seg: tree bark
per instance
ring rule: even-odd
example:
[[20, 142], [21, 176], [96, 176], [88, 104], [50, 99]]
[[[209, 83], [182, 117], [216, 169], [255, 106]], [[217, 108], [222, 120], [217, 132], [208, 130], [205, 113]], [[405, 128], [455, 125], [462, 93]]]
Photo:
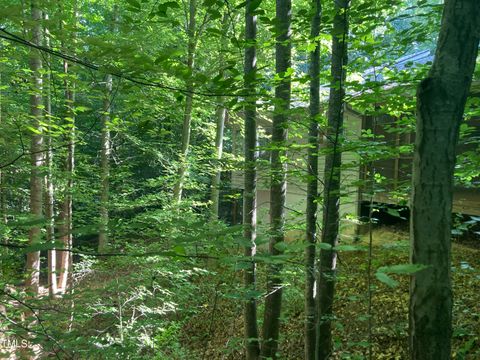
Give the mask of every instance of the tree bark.
[[212, 218], [214, 220], [218, 219], [219, 213], [219, 206], [221, 174], [221, 169], [219, 163], [222, 158], [223, 154], [223, 146], [224, 130], [225, 122], [227, 115], [227, 110], [225, 106], [223, 98], [219, 97], [217, 100], [219, 103], [216, 112], [216, 119], [217, 121], [216, 126], [215, 149], [215, 157], [218, 162], [217, 167], [215, 173], [212, 178], [211, 193], [211, 198], [212, 206], [211, 204]]
[[[110, 125], [111, 117], [111, 100], [113, 84], [113, 79], [111, 74], [105, 74], [105, 84], [102, 111], [103, 109], [102, 122], [101, 143], [100, 166], [100, 179], [101, 183], [100, 198], [100, 221], [98, 245], [98, 252], [103, 253], [108, 246], [109, 240], [109, 222], [110, 176], [111, 141]], [[113, 20], [109, 30], [114, 32], [117, 30], [118, 12], [117, 5], [114, 5], [113, 12]]]
[[320, 33], [321, 15], [322, 10], [321, 5], [321, 0], [312, 0], [311, 6], [312, 16], [310, 38], [315, 44], [315, 48], [310, 54], [309, 68], [310, 86], [310, 94], [309, 113], [310, 117], [309, 134], [309, 143], [307, 165], [307, 194], [306, 217], [306, 236], [307, 246], [305, 249], [305, 317], [305, 360], [315, 360], [316, 328], [316, 311], [314, 293], [314, 289], [316, 276], [315, 261], [315, 248], [317, 228], [316, 224], [317, 220], [318, 180], [318, 161], [319, 141], [318, 117], [320, 113], [320, 81], [319, 77], [320, 67], [320, 41], [318, 38]]
[[[345, 67], [347, 63], [347, 44], [346, 39], [348, 32], [348, 0], [340, 0], [335, 3], [335, 13], [332, 32], [332, 55], [331, 74], [332, 80], [329, 97], [328, 122], [324, 174], [324, 198], [323, 202], [322, 243], [327, 244], [333, 248], [337, 245], [339, 230], [339, 218], [341, 163], [341, 150], [343, 122], [344, 97], [345, 93], [344, 84], [346, 76]], [[318, 315], [317, 324], [316, 359], [323, 360], [330, 358], [333, 349], [331, 328], [333, 312], [332, 311], [335, 285], [336, 265], [336, 253], [334, 249], [329, 250], [321, 249], [320, 254], [320, 264], [317, 294], [317, 301]]]
[[98, 245], [98, 252], [103, 253], [108, 245], [109, 238], [108, 234], [109, 218], [109, 186], [110, 168], [111, 146], [110, 128], [111, 102], [111, 97], [113, 80], [111, 75], [107, 74], [105, 77], [105, 87], [103, 103], [102, 129], [101, 138], [101, 175], [100, 212], [100, 223]]
[[[270, 199], [270, 217], [271, 235], [269, 245], [269, 252], [274, 257], [282, 253], [278, 245], [284, 241], [285, 207], [287, 182], [286, 175], [287, 166], [286, 161], [287, 132], [291, 91], [291, 75], [287, 72], [291, 67], [291, 44], [290, 40], [291, 34], [291, 0], [276, 0], [276, 73], [281, 79], [275, 86], [275, 104], [272, 127], [272, 139]], [[282, 280], [281, 276], [282, 266], [279, 262], [270, 266], [267, 281], [267, 294], [265, 302], [265, 309], [263, 331], [263, 342], [261, 352], [262, 357], [277, 359], [277, 354], [282, 298]]]
[[[258, 138], [256, 120], [257, 113], [256, 106], [257, 97], [253, 95], [245, 98], [244, 115], [245, 134], [244, 153], [245, 158], [244, 179], [243, 214], [244, 234], [245, 239], [251, 243], [245, 247], [244, 252], [245, 257], [252, 260], [244, 271], [244, 285], [247, 293], [256, 289], [256, 265], [254, 258], [256, 251], [256, 240], [257, 202], [256, 193], [257, 175], [256, 170], [258, 153], [257, 148]], [[257, 16], [253, 14], [253, 0], [247, 0], [245, 7], [245, 40], [246, 44], [244, 58], [244, 85], [246, 94], [256, 94], [256, 50]], [[257, 305], [255, 297], [246, 298], [244, 309], [244, 322], [247, 360], [255, 360], [259, 358], [260, 350], [257, 320]]]
[[187, 157], [189, 152], [191, 132], [191, 124], [193, 104], [193, 93], [194, 87], [193, 78], [194, 62], [197, 42], [196, 39], [196, 15], [197, 9], [196, 0], [189, 0], [189, 13], [187, 31], [188, 40], [187, 51], [187, 61], [188, 75], [185, 82], [186, 94], [186, 99], [184, 111], [182, 137], [182, 145], [178, 171], [177, 176], [177, 182], [174, 188], [174, 201], [178, 203], [181, 201], [185, 179], [185, 177], [188, 167]]
[[442, 23], [434, 61], [427, 78], [422, 81], [417, 90], [417, 121], [414, 160], [411, 224], [411, 263], [430, 266], [412, 276], [410, 287], [410, 358], [417, 360], [437, 360], [450, 359], [451, 353], [452, 318], [452, 294], [450, 272], [452, 197], [456, 147], [460, 127], [478, 52], [480, 32], [480, 2], [476, 0], [445, 0]]
[[[42, 69], [42, 62], [40, 53], [36, 49], [31, 49], [30, 56], [30, 69], [32, 72], [32, 93], [30, 96], [30, 113], [33, 120], [33, 128], [36, 129], [36, 133], [32, 135], [30, 148], [31, 152], [30, 204], [30, 212], [32, 220], [41, 221], [43, 214], [43, 179], [40, 173], [40, 169], [44, 162], [43, 143], [43, 129], [41, 124], [43, 119], [42, 109], [43, 101], [42, 93], [43, 89], [43, 81], [41, 73]], [[26, 286], [34, 295], [39, 293], [40, 252], [36, 251], [27, 254], [26, 269]], [[42, 30], [41, 25], [42, 13], [36, 0], [31, 0], [31, 9], [32, 29], [31, 33], [32, 43], [41, 46]], [[38, 244], [41, 240], [41, 225], [37, 223], [30, 228], [29, 235], [29, 241], [30, 245]]]
[[[7, 223], [7, 206], [6, 185], [6, 181], [5, 172], [2, 170], [0, 170], [0, 213], [1, 221], [3, 221], [6, 225]], [[2, 90], [0, 89], [0, 123], [1, 125], [3, 119], [2, 106], [3, 99], [2, 96]], [[2, 83], [1, 70], [0, 71], [0, 86], [1, 88]]]
[[[51, 133], [52, 114], [51, 91], [51, 81], [50, 72], [47, 72], [46, 77], [46, 84], [47, 86], [45, 104], [48, 128], [47, 146], [46, 157], [47, 173], [44, 180], [45, 182], [45, 216], [47, 221], [46, 232], [46, 239], [48, 243], [55, 243], [55, 237], [54, 204], [53, 164], [52, 136]], [[55, 249], [49, 249], [47, 255], [48, 268], [47, 272], [49, 295], [52, 297], [56, 295], [57, 291], [56, 256], [57, 256]], [[50, 48], [50, 35], [48, 30], [45, 26], [44, 33], [44, 42], [46, 47]], [[48, 15], [44, 13], [44, 19], [48, 21]], [[50, 56], [48, 56], [49, 62], [50, 60]]]
[[[225, 122], [227, 115], [227, 110], [224, 97], [218, 96], [217, 98], [216, 121], [215, 153], [216, 161], [217, 161], [215, 173], [212, 178], [211, 193], [211, 200], [212, 204], [211, 207], [212, 219], [218, 219], [219, 213], [219, 199], [220, 191], [221, 173], [220, 160], [222, 159], [223, 151], [223, 143]], [[220, 78], [224, 79], [224, 65], [225, 67], [224, 53], [227, 49], [227, 35], [229, 22], [228, 21], [228, 14], [225, 14], [222, 22], [222, 34], [219, 55], [219, 62], [220, 68], [219, 72]]]
[[[75, 141], [75, 113], [74, 109], [75, 97], [75, 88], [74, 77], [71, 71], [71, 65], [66, 59], [63, 63], [65, 76], [64, 81], [65, 93], [64, 91], [65, 101], [65, 119], [64, 123], [67, 129], [65, 140], [67, 144], [66, 148], [67, 152], [63, 166], [66, 183], [65, 190], [60, 207], [59, 217], [60, 229], [59, 239], [64, 249], [71, 249], [73, 241], [72, 230], [72, 226], [73, 215], [72, 211], [73, 197], [73, 187]], [[61, 251], [59, 258], [59, 276], [57, 284], [59, 292], [65, 293], [67, 289], [69, 275], [72, 265], [72, 256], [70, 251]], [[76, 6], [74, 6], [73, 15], [74, 21], [76, 21]], [[75, 37], [71, 40], [75, 44]]]

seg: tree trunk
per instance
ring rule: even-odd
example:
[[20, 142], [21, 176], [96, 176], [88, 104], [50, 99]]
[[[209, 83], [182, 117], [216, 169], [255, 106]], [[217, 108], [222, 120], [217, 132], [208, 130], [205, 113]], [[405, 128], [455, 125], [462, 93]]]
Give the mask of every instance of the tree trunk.
[[479, 45], [480, 30], [480, 2], [476, 0], [445, 0], [442, 23], [434, 61], [427, 78], [422, 81], [417, 90], [417, 120], [413, 178], [413, 189], [411, 223], [411, 263], [427, 265], [430, 267], [413, 275], [410, 287], [410, 358], [417, 360], [437, 360], [450, 359], [452, 327], [452, 294], [450, 274], [451, 226], [453, 181], [456, 147], [465, 104], [470, 87]]
[[[47, 72], [46, 76], [47, 92], [45, 101], [46, 115], [48, 118], [46, 122], [48, 127], [47, 148], [46, 154], [47, 174], [44, 179], [45, 183], [45, 214], [47, 222], [46, 233], [46, 239], [48, 243], [55, 243], [54, 203], [53, 166], [53, 157], [52, 142], [51, 127], [50, 125], [53, 121], [52, 117], [51, 88], [51, 81], [50, 72]], [[52, 249], [48, 251], [47, 259], [48, 263], [48, 283], [49, 295], [53, 297], [57, 292], [56, 255], [56, 249]], [[49, 31], [45, 27], [44, 34], [44, 41], [46, 48], [50, 47]], [[44, 13], [44, 19], [48, 21], [48, 15]]]
[[220, 161], [222, 159], [223, 151], [223, 143], [225, 120], [227, 116], [227, 110], [224, 103], [224, 99], [219, 97], [217, 100], [219, 102], [216, 114], [217, 123], [216, 126], [215, 151], [216, 159], [218, 162], [217, 167], [215, 173], [212, 178], [211, 194], [211, 198], [212, 206], [211, 204], [212, 218], [214, 220], [218, 219], [219, 213], [219, 202], [221, 174]]
[[[100, 167], [100, 179], [101, 183], [100, 198], [100, 220], [98, 246], [97, 250], [100, 253], [104, 252], [108, 246], [109, 240], [109, 218], [110, 170], [111, 144], [110, 121], [111, 123], [111, 107], [113, 83], [112, 75], [106, 73], [105, 78], [105, 86], [104, 90], [102, 123], [101, 142]], [[113, 20], [109, 30], [114, 32], [117, 30], [118, 14], [118, 9], [117, 5], [114, 5], [113, 12]]]
[[319, 77], [320, 67], [320, 41], [318, 38], [320, 33], [321, 13], [321, 0], [312, 0], [311, 8], [313, 13], [311, 25], [311, 39], [315, 44], [315, 49], [310, 54], [309, 74], [310, 78], [310, 98], [309, 111], [310, 115], [309, 138], [309, 143], [307, 165], [307, 170], [308, 174], [307, 181], [306, 229], [306, 236], [307, 246], [305, 250], [305, 268], [306, 266], [305, 285], [305, 360], [315, 360], [316, 328], [315, 324], [316, 318], [316, 311], [314, 294], [315, 278], [315, 254], [317, 212], [318, 190], [318, 154], [319, 148], [318, 137], [319, 133], [318, 126], [318, 117], [320, 113], [320, 81]]
[[[65, 137], [67, 153], [64, 162], [64, 175], [66, 179], [65, 193], [63, 195], [63, 199], [60, 206], [59, 221], [61, 225], [59, 237], [64, 249], [71, 249], [73, 240], [72, 233], [72, 224], [73, 216], [72, 212], [73, 192], [74, 157], [75, 145], [75, 113], [74, 109], [75, 97], [75, 86], [73, 78], [73, 74], [71, 74], [71, 64], [65, 60], [63, 64], [65, 77], [64, 79], [65, 93], [65, 124], [67, 129], [67, 133]], [[65, 293], [68, 286], [69, 273], [72, 266], [72, 256], [70, 251], [61, 251], [59, 264], [59, 277], [57, 285], [60, 292]], [[76, 18], [76, 9], [74, 9], [74, 22]], [[75, 39], [73, 39], [72, 43], [75, 43]]]
[[187, 30], [188, 39], [187, 60], [188, 76], [185, 82], [186, 94], [186, 99], [184, 111], [182, 137], [182, 145], [176, 184], [174, 190], [174, 201], [178, 203], [181, 201], [185, 178], [188, 166], [187, 158], [190, 144], [192, 111], [193, 107], [193, 78], [194, 62], [196, 47], [196, 13], [197, 11], [196, 0], [189, 0], [189, 18]]
[[8, 222], [7, 203], [7, 181], [6, 174], [5, 172], [0, 170], [0, 203], [1, 221], [5, 224], [9, 223]]
[[[212, 178], [211, 193], [211, 200], [212, 204], [211, 207], [212, 219], [218, 219], [219, 213], [219, 201], [221, 174], [220, 160], [222, 159], [223, 151], [223, 142], [225, 122], [227, 114], [227, 110], [224, 97], [220, 96], [217, 99], [216, 121], [215, 154], [217, 163], [215, 173]], [[225, 66], [224, 53], [227, 49], [227, 35], [229, 22], [228, 21], [228, 14], [225, 14], [222, 23], [222, 34], [219, 56], [219, 61], [220, 69], [219, 73], [221, 78], [224, 79], [224, 71], [223, 67]]]
[[[291, 22], [291, 0], [276, 0], [276, 74], [282, 78], [275, 87], [275, 106], [272, 127], [272, 138], [271, 173], [270, 221], [271, 235], [269, 246], [269, 252], [273, 257], [282, 253], [278, 245], [284, 241], [285, 210], [286, 190], [287, 186], [286, 175], [286, 156], [288, 117], [288, 113], [290, 105], [291, 87], [291, 76], [287, 72], [291, 65], [291, 44], [290, 40], [291, 32], [290, 28]], [[281, 264], [277, 263], [270, 266], [267, 281], [267, 296], [265, 302], [265, 309], [263, 331], [263, 342], [261, 351], [262, 357], [277, 359], [277, 354], [282, 296]]]
[[108, 245], [109, 237], [108, 233], [109, 221], [109, 187], [110, 165], [111, 148], [110, 127], [111, 103], [111, 97], [113, 80], [111, 75], [107, 74], [105, 77], [105, 90], [103, 102], [102, 128], [101, 139], [101, 170], [100, 168], [101, 175], [100, 214], [100, 222], [98, 246], [98, 252], [103, 253]]
[[[335, 247], [337, 245], [339, 230], [339, 216], [341, 164], [341, 152], [343, 121], [344, 97], [345, 93], [344, 86], [346, 75], [345, 67], [347, 62], [347, 44], [346, 39], [348, 32], [348, 0], [341, 0], [335, 3], [335, 14], [332, 32], [332, 57], [331, 72], [332, 82], [330, 87], [327, 136], [324, 174], [324, 198], [323, 202], [322, 243]], [[329, 359], [332, 353], [332, 337], [331, 328], [336, 269], [336, 253], [334, 249], [328, 250], [322, 249], [320, 253], [320, 267], [317, 292], [317, 344], [316, 357], [320, 360]]]
[[[1, 221], [3, 221], [6, 225], [7, 223], [7, 205], [6, 188], [5, 183], [6, 185], [6, 180], [4, 171], [0, 169], [0, 213]], [[2, 108], [2, 92], [1, 88], [2, 84], [1, 69], [0, 72], [0, 123], [1, 125], [3, 119]]]
[[[43, 81], [41, 73], [42, 69], [42, 62], [40, 53], [36, 49], [31, 49], [30, 56], [30, 69], [32, 72], [32, 93], [30, 96], [30, 113], [33, 120], [33, 127], [38, 132], [32, 135], [31, 144], [31, 167], [30, 190], [30, 212], [32, 219], [40, 221], [43, 215], [42, 207], [43, 205], [43, 180], [40, 173], [40, 169], [44, 161], [43, 145], [42, 110], [42, 91]], [[34, 294], [38, 294], [39, 286], [40, 256], [40, 252], [36, 251], [27, 254], [26, 271], [26, 287]], [[31, 0], [31, 6], [32, 32], [32, 43], [38, 45], [42, 45], [42, 30], [41, 26], [42, 12], [38, 6], [37, 1]], [[41, 240], [41, 225], [37, 223], [30, 228], [29, 235], [29, 241], [30, 245], [38, 244]]]
[[[244, 235], [245, 239], [250, 242], [250, 246], [246, 246], [244, 250], [244, 254], [247, 259], [252, 259], [249, 267], [244, 270], [244, 285], [247, 293], [256, 289], [256, 264], [253, 260], [256, 253], [256, 231], [257, 211], [256, 187], [257, 179], [256, 166], [258, 154], [257, 150], [256, 103], [257, 99], [255, 95], [256, 89], [256, 49], [257, 17], [253, 13], [253, 0], [247, 0], [245, 7], [245, 40], [248, 46], [245, 47], [244, 62], [244, 82], [245, 92], [253, 95], [246, 98], [244, 109], [245, 119], [245, 133], [244, 154], [245, 158], [244, 181], [243, 213]], [[246, 348], [246, 360], [255, 360], [259, 358], [260, 351], [257, 318], [257, 306], [255, 297], [251, 297], [246, 299], [244, 310], [244, 321]]]

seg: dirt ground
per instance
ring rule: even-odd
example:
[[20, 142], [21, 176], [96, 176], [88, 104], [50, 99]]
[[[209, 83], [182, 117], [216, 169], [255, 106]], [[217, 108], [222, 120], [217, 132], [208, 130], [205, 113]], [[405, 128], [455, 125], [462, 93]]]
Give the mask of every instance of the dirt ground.
[[[382, 266], [408, 263], [409, 243], [407, 229], [400, 227], [381, 227], [373, 230], [372, 266], [371, 273], [372, 288], [371, 335], [368, 330], [368, 250], [369, 234], [362, 235], [359, 242], [353, 243], [350, 236], [345, 236], [343, 244], [351, 244], [355, 247], [339, 253], [334, 326], [335, 359], [366, 359], [370, 347], [373, 359], [407, 359], [409, 276], [393, 276], [400, 284], [392, 288], [378, 281], [374, 275], [375, 270]], [[220, 292], [228, 294], [219, 295], [218, 287], [210, 296], [211, 302], [205, 306], [205, 310], [193, 317], [183, 329], [182, 343], [200, 359], [242, 359], [242, 330], [242, 304], [233, 288]], [[453, 359], [480, 359], [480, 302], [478, 296], [480, 292], [480, 251], [478, 247], [453, 242], [452, 270], [454, 291], [454, 310]], [[280, 347], [281, 359], [303, 359], [303, 268], [300, 255], [297, 262], [293, 261], [285, 265], [285, 284]], [[239, 288], [241, 279], [239, 274], [228, 270], [217, 274], [218, 280], [231, 284], [232, 277], [237, 279]], [[259, 266], [259, 286], [264, 287], [265, 269]], [[259, 302], [259, 320], [263, 314], [263, 304], [261, 296]]]

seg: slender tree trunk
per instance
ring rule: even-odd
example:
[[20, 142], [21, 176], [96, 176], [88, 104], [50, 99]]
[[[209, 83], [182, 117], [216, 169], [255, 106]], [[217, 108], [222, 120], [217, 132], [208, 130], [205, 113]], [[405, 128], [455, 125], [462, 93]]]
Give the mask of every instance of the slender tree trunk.
[[[43, 79], [41, 74], [42, 66], [41, 56], [37, 50], [32, 49], [30, 55], [30, 69], [32, 72], [32, 93], [30, 96], [30, 111], [33, 121], [33, 127], [38, 133], [32, 134], [31, 145], [31, 167], [30, 190], [30, 213], [33, 219], [40, 221], [43, 215], [42, 206], [43, 208], [43, 181], [40, 171], [40, 167], [43, 166], [44, 158], [43, 147], [42, 108], [43, 103], [42, 96]], [[26, 281], [26, 286], [33, 294], [38, 294], [39, 286], [40, 258], [40, 252], [36, 251], [27, 254], [26, 270], [27, 274]], [[42, 13], [36, 0], [31, 0], [32, 37], [33, 44], [41, 45], [42, 31], [41, 25]], [[38, 244], [41, 240], [41, 225], [37, 223], [30, 228], [29, 235], [29, 241], [30, 245]]]
[[[65, 249], [71, 249], [73, 240], [72, 231], [72, 225], [73, 215], [72, 211], [73, 195], [74, 157], [75, 145], [75, 113], [74, 109], [75, 97], [75, 86], [71, 69], [71, 65], [68, 61], [64, 61], [64, 72], [65, 76], [64, 80], [65, 92], [65, 105], [66, 111], [65, 124], [67, 129], [67, 133], [65, 139], [67, 143], [66, 147], [67, 151], [66, 157], [64, 163], [64, 172], [66, 179], [66, 184], [64, 196], [60, 206], [59, 221], [61, 225], [59, 237], [62, 244]], [[72, 256], [70, 251], [60, 251], [59, 269], [58, 290], [64, 293], [68, 286], [69, 273], [72, 266]], [[74, 11], [74, 21], [76, 21], [76, 5]], [[72, 42], [75, 43], [75, 38]]]
[[[335, 1], [335, 14], [332, 33], [332, 56], [331, 73], [332, 81], [329, 98], [328, 121], [324, 179], [323, 223], [322, 230], [322, 243], [335, 247], [337, 243], [339, 231], [339, 216], [341, 164], [341, 152], [343, 121], [344, 97], [345, 93], [344, 86], [346, 75], [345, 67], [347, 63], [347, 44], [346, 39], [348, 32], [348, 0]], [[332, 311], [334, 295], [336, 268], [336, 253], [334, 249], [328, 250], [322, 249], [320, 253], [320, 267], [317, 294], [318, 308], [316, 358], [320, 360], [329, 359], [332, 353]]]
[[318, 154], [319, 148], [318, 137], [319, 133], [318, 126], [318, 117], [320, 113], [320, 81], [319, 77], [320, 67], [320, 41], [318, 38], [320, 33], [321, 13], [321, 0], [312, 0], [311, 6], [313, 11], [311, 26], [311, 39], [315, 44], [315, 49], [310, 54], [309, 74], [310, 78], [310, 101], [309, 108], [310, 118], [309, 135], [308, 162], [306, 221], [306, 234], [307, 246], [305, 250], [305, 265], [306, 269], [305, 298], [305, 360], [315, 360], [316, 328], [316, 311], [314, 294], [315, 278], [315, 254], [317, 212], [318, 190]]
[[[222, 158], [223, 154], [223, 143], [225, 122], [227, 115], [227, 108], [225, 107], [224, 100], [221, 96], [216, 100], [219, 102], [216, 113], [216, 121], [217, 119], [216, 127], [215, 150], [216, 159], [219, 163]], [[221, 169], [218, 163], [216, 171], [212, 178], [211, 194], [211, 198], [212, 206], [211, 204], [212, 218], [214, 220], [218, 219], [219, 213], [219, 206], [221, 174]]]
[[[257, 215], [256, 208], [257, 202], [256, 191], [257, 179], [256, 166], [258, 154], [257, 149], [257, 131], [256, 118], [257, 114], [256, 105], [256, 74], [257, 70], [256, 63], [256, 49], [257, 17], [253, 13], [253, 0], [247, 0], [245, 7], [245, 40], [246, 44], [244, 58], [244, 83], [245, 91], [251, 95], [246, 98], [244, 109], [245, 119], [244, 117], [245, 132], [244, 155], [245, 159], [244, 178], [243, 213], [244, 235], [245, 239], [250, 242], [250, 245], [245, 247], [244, 252], [245, 257], [252, 260], [248, 267], [244, 271], [244, 285], [247, 293], [256, 289], [256, 264], [253, 259], [256, 253], [256, 227]], [[257, 320], [257, 305], [255, 297], [246, 298], [244, 309], [244, 323], [246, 347], [246, 360], [255, 360], [259, 358], [260, 350]]]
[[[66, 88], [65, 95], [68, 122], [71, 122], [66, 139], [68, 142], [67, 149], [67, 153], [64, 164], [64, 172], [67, 179], [66, 182], [65, 192], [59, 215], [59, 222], [62, 224], [59, 236], [64, 248], [69, 250], [72, 246], [72, 202], [74, 161], [75, 117], [73, 110], [74, 96], [73, 84], [68, 84], [69, 80], [65, 79]], [[71, 266], [71, 253], [68, 251], [62, 251], [60, 254], [60, 269], [58, 283], [58, 287], [60, 291], [65, 292], [67, 284], [69, 270]], [[64, 61], [64, 71], [68, 74], [69, 63]]]
[[110, 127], [111, 101], [112, 86], [113, 80], [111, 75], [107, 74], [105, 77], [105, 93], [103, 103], [103, 107], [101, 143], [101, 162], [100, 166], [101, 178], [100, 211], [100, 224], [98, 246], [98, 252], [104, 252], [108, 244], [109, 238], [108, 234], [109, 218], [109, 187], [110, 165], [111, 148]]
[[[291, 66], [291, 44], [290, 40], [291, 32], [291, 0], [276, 0], [276, 74], [281, 77], [275, 88], [275, 105], [272, 128], [272, 144], [273, 148], [271, 158], [271, 177], [270, 218], [271, 234], [269, 246], [269, 252], [273, 257], [282, 253], [278, 245], [284, 241], [285, 210], [286, 192], [287, 185], [286, 176], [287, 165], [285, 160], [286, 156], [288, 117], [288, 113], [290, 105], [291, 87], [291, 75], [286, 73]], [[267, 294], [265, 302], [265, 308], [263, 330], [263, 342], [261, 352], [262, 357], [276, 359], [277, 355], [282, 297], [282, 281], [281, 274], [282, 268], [281, 264], [272, 264], [269, 268], [267, 283]]]
[[[4, 186], [3, 173], [1, 169], [0, 172], [0, 210], [2, 219], [6, 219], [6, 214], [4, 200]], [[0, 67], [0, 126], [2, 122], [2, 92], [1, 88], [2, 84], [1, 69]]]
[[197, 11], [196, 0], [189, 0], [189, 20], [187, 30], [188, 39], [187, 58], [187, 66], [189, 74], [185, 82], [186, 92], [186, 99], [184, 111], [182, 137], [182, 145], [178, 172], [177, 177], [177, 182], [174, 189], [174, 200], [178, 203], [181, 201], [185, 178], [188, 166], [188, 162], [187, 160], [190, 144], [192, 111], [193, 107], [193, 79], [194, 61], [196, 49], [196, 36], [195, 32], [196, 28], [196, 13]]
[[[2, 169], [0, 172], [0, 215], [2, 220], [6, 225], [7, 221], [7, 204], [6, 189], [5, 185], [6, 183], [5, 174]], [[1, 69], [0, 72], [0, 123], [1, 125], [3, 119], [2, 115], [2, 101], [3, 103], [1, 86], [2, 84], [1, 71]]]
[[[48, 117], [46, 122], [48, 125], [47, 148], [46, 154], [47, 174], [44, 179], [45, 183], [45, 214], [47, 222], [46, 235], [46, 239], [48, 243], [53, 243], [55, 240], [54, 207], [54, 200], [53, 169], [53, 154], [52, 145], [51, 124], [53, 121], [52, 117], [51, 90], [51, 81], [50, 72], [47, 72], [46, 77], [47, 92], [45, 101], [46, 115]], [[56, 258], [56, 249], [52, 249], [48, 251], [47, 259], [48, 263], [48, 287], [50, 296], [54, 296], [57, 292]], [[46, 47], [50, 47], [49, 31], [45, 27], [44, 34], [44, 42]], [[44, 13], [44, 19], [48, 21], [48, 15]], [[47, 58], [50, 62], [50, 57]]]
[[[212, 204], [211, 207], [212, 219], [218, 219], [219, 213], [219, 199], [220, 189], [221, 173], [220, 160], [222, 159], [223, 151], [223, 143], [225, 122], [227, 115], [227, 110], [224, 97], [220, 96], [217, 99], [216, 122], [215, 152], [217, 163], [215, 173], [212, 178], [211, 195], [211, 200]], [[223, 67], [225, 66], [224, 53], [227, 49], [228, 16], [229, 15], [225, 14], [222, 23], [222, 34], [219, 56], [219, 61], [220, 69], [219, 74], [222, 79], [224, 76], [224, 71]]]
[[[55, 242], [54, 205], [54, 191], [52, 171], [53, 157], [51, 138], [49, 137], [47, 146], [48, 147], [46, 159], [48, 168], [48, 173], [45, 177], [45, 187], [46, 191], [45, 198], [45, 213], [47, 222], [46, 237], [47, 242], [51, 243]], [[47, 260], [48, 262], [48, 279], [49, 295], [54, 297], [57, 292], [57, 263], [56, 265], [57, 254], [55, 248], [48, 250]]]
[[[113, 83], [112, 75], [106, 73], [105, 78], [105, 85], [103, 102], [102, 127], [101, 139], [100, 170], [101, 189], [100, 192], [100, 221], [98, 245], [98, 252], [103, 253], [108, 246], [109, 240], [109, 220], [110, 176], [111, 140], [110, 126], [111, 116], [111, 107]], [[117, 31], [118, 13], [118, 9], [117, 5], [114, 5], [113, 12], [113, 20], [110, 28], [113, 32]]]
[[1, 219], [5, 225], [8, 221], [7, 206], [7, 183], [6, 174], [4, 171], [0, 171], [0, 203]]
[[410, 358], [417, 360], [436, 360], [451, 359], [452, 311], [452, 294], [450, 273], [451, 221], [453, 182], [456, 148], [460, 126], [466, 101], [470, 87], [479, 45], [480, 31], [480, 2], [476, 0], [445, 0], [442, 23], [434, 61], [427, 78], [422, 81], [417, 90], [417, 121], [414, 160], [411, 229], [411, 263], [427, 265], [430, 267], [412, 276], [410, 290]]

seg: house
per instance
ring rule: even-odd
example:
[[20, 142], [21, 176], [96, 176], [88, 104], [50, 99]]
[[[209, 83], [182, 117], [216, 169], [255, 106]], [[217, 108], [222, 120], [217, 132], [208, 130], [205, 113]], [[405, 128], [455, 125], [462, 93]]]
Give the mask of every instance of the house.
[[[355, 146], [344, 146], [342, 157], [342, 173], [341, 177], [342, 191], [340, 210], [343, 225], [348, 227], [358, 222], [359, 218], [367, 213], [370, 203], [389, 206], [408, 206], [408, 188], [410, 184], [413, 157], [412, 152], [415, 135], [413, 131], [401, 132], [396, 117], [388, 114], [369, 116], [355, 109], [355, 99], [361, 94], [349, 94], [352, 101], [345, 106], [343, 135], [346, 143], [357, 144], [362, 135], [368, 133], [380, 146], [404, 149], [397, 152], [387, 151], [382, 158], [365, 165], [360, 161], [361, 153]], [[303, 231], [306, 203], [306, 159], [307, 127], [300, 125], [298, 119], [308, 119], [307, 104], [297, 103], [292, 105], [296, 112], [292, 117], [293, 131], [289, 130], [289, 162], [286, 207], [288, 232]], [[259, 228], [267, 227], [269, 222], [269, 206], [270, 198], [268, 168], [269, 153], [268, 148], [268, 140], [271, 129], [271, 114], [262, 114], [257, 123], [261, 134], [259, 139], [260, 161], [258, 172], [257, 197], [257, 208]], [[455, 186], [453, 211], [464, 214], [480, 215], [480, 187]], [[397, 71], [407, 71], [411, 66], [426, 64], [434, 58], [429, 50], [400, 58], [391, 66]], [[480, 138], [480, 116], [467, 120], [470, 128], [469, 139]], [[363, 76], [371, 81], [382, 81], [384, 74], [383, 68], [367, 71]], [[231, 185], [241, 193], [243, 188], [243, 175], [241, 171], [233, 172]], [[458, 152], [477, 150], [478, 144], [465, 142], [459, 144]], [[476, 82], [472, 87], [471, 97], [480, 97], [480, 82]], [[372, 170], [374, 170], [376, 187], [373, 196], [368, 185], [371, 181]], [[323, 178], [324, 157], [319, 155], [320, 184]], [[400, 86], [391, 84], [382, 88], [387, 92]], [[409, 96], [415, 96], [411, 86], [405, 93]], [[239, 145], [238, 154], [244, 153]], [[320, 136], [319, 141], [321, 148], [323, 142]], [[378, 106], [382, 108], [381, 101]], [[410, 117], [414, 119], [413, 112]]]
[[[288, 232], [293, 234], [299, 230], [303, 231], [304, 214], [306, 206], [306, 172], [307, 164], [306, 147], [307, 143], [306, 128], [297, 124], [297, 128], [289, 132], [289, 147], [288, 154], [289, 160], [287, 178], [286, 213]], [[257, 185], [257, 220], [260, 230], [268, 227], [269, 221], [270, 200], [269, 177], [268, 163], [269, 159], [268, 143], [271, 132], [271, 115], [263, 116], [257, 121], [259, 129], [259, 161], [257, 174], [258, 178]], [[346, 151], [342, 153], [343, 160], [341, 180], [342, 188], [342, 200], [340, 206], [340, 211], [346, 224], [352, 225], [359, 214], [359, 200], [358, 183], [361, 175], [358, 155], [353, 151]], [[362, 129], [362, 115], [347, 106], [344, 113], [345, 119], [344, 134], [345, 138], [354, 140], [360, 137]], [[242, 193], [244, 187], [242, 171], [235, 171], [232, 175], [231, 187]], [[302, 117], [307, 118], [307, 109], [297, 107], [295, 118]], [[324, 156], [319, 156], [319, 181], [323, 178]], [[237, 146], [238, 155], [243, 153], [243, 146]], [[241, 209], [241, 201], [236, 204], [237, 209]], [[241, 211], [238, 212], [237, 219], [241, 219]], [[320, 136], [319, 141], [322, 148], [323, 140]], [[323, 190], [320, 185], [319, 191]]]

